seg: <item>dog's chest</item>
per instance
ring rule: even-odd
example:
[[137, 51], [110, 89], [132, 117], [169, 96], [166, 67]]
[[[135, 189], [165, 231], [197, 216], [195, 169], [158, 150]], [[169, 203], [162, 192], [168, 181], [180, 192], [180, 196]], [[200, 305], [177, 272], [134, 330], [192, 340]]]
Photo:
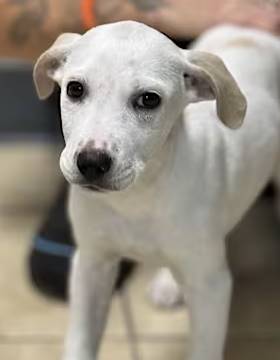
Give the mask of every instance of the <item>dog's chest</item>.
[[134, 194], [130, 197], [118, 199], [114, 201], [110, 199], [109, 207], [111, 211], [106, 213], [111, 216], [99, 218], [99, 222], [102, 226], [105, 232], [109, 231], [110, 245], [114, 250], [122, 255], [139, 260], [150, 258], [153, 262], [163, 256], [164, 251], [167, 244], [166, 238], [170, 238], [172, 233], [171, 226], [172, 222], [166, 211], [166, 205], [163, 203], [162, 196], [158, 196], [156, 192], [152, 190], [140, 195]]
[[173, 222], [172, 217], [169, 217], [167, 213], [154, 211], [154, 213], [146, 214], [139, 216], [135, 216], [135, 215], [123, 217], [119, 219], [118, 236], [115, 232], [111, 238], [112, 244], [116, 251], [120, 253], [123, 256], [137, 260], [142, 261], [142, 260], [161, 263], [166, 261], [170, 257], [174, 255], [181, 246], [180, 245], [184, 238], [181, 233], [182, 227], [181, 229]]
[[122, 219], [119, 233], [120, 236], [113, 236], [111, 240], [114, 248], [118, 252], [123, 256], [137, 260], [149, 259], [153, 262], [162, 256], [162, 248], [161, 231], [159, 231], [158, 226], [154, 221], [154, 219], [150, 218], [142, 217], [144, 218], [132, 219]]
[[[102, 196], [94, 198], [88, 197], [82, 199], [79, 195], [75, 200], [75, 194], [73, 194], [72, 213], [81, 232], [85, 231], [89, 240], [85, 242], [82, 237], [79, 242], [81, 246], [86, 246], [90, 248], [104, 247], [110, 252], [116, 253], [123, 257], [133, 258], [132, 259], [163, 263], [176, 256], [186, 250], [186, 236], [190, 231], [186, 215], [181, 214], [187, 214], [186, 209], [182, 210], [176, 198], [172, 203], [167, 193], [160, 188], [160, 193], [151, 191], [145, 196], [135, 196], [127, 198], [120, 197], [110, 198], [107, 202], [107, 198]], [[77, 213], [78, 208], [84, 209]]]

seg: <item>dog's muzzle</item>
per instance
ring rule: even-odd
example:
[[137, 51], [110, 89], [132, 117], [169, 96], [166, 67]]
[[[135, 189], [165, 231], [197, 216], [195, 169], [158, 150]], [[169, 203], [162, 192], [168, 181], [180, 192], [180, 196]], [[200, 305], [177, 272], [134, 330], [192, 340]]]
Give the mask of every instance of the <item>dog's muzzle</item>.
[[117, 167], [117, 160], [105, 149], [95, 149], [83, 148], [75, 157], [76, 166], [80, 174], [76, 181], [69, 179], [69, 182], [80, 186], [86, 189], [99, 192], [118, 191], [122, 190], [132, 184], [135, 178], [135, 172], [131, 163], [127, 164], [122, 163]]
[[112, 167], [113, 162], [111, 157], [105, 150], [95, 150], [84, 150], [79, 153], [77, 159], [77, 166], [80, 172], [83, 176], [86, 182], [93, 183], [99, 183], [110, 170]]

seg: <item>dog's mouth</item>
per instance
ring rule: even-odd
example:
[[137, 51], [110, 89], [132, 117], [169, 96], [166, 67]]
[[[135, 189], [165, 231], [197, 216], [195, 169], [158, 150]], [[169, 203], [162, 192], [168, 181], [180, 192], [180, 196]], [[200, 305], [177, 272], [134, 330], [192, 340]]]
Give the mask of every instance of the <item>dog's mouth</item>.
[[83, 188], [89, 191], [92, 191], [101, 193], [105, 193], [111, 190], [109, 189], [102, 188], [100, 187], [95, 185], [89, 184], [85, 184], [87, 185], [81, 185], [82, 187]]
[[135, 178], [135, 173], [132, 171], [128, 171], [127, 170], [131, 170], [129, 169], [125, 169], [126, 171], [124, 171], [123, 171], [119, 174], [117, 173], [113, 178], [109, 179], [104, 178], [99, 181], [91, 182], [87, 181], [84, 179], [78, 179], [80, 180], [74, 183], [79, 186], [85, 190], [99, 193], [103, 193], [118, 192], [125, 189], [132, 184]]
[[80, 184], [81, 187], [89, 191], [93, 191], [95, 192], [102, 193], [117, 192], [125, 189], [131, 184], [133, 179], [134, 179], [134, 176], [130, 175], [126, 176], [121, 179], [117, 179], [112, 183], [108, 183], [104, 186], [97, 185], [92, 183]]

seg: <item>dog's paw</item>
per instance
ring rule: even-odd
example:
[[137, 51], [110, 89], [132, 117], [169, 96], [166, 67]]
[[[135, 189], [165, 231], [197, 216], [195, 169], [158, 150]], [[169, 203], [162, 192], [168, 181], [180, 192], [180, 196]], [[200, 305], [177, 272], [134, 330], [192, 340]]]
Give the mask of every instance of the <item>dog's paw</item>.
[[173, 308], [183, 304], [184, 300], [183, 294], [179, 286], [172, 275], [168, 268], [161, 268], [158, 272], [152, 282], [148, 288], [148, 295], [151, 300], [153, 304], [159, 307], [169, 308]]

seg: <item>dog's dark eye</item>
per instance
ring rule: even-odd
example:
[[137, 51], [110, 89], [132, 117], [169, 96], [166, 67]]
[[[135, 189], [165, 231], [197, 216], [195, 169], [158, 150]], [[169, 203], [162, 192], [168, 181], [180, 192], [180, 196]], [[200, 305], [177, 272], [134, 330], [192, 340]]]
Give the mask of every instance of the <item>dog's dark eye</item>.
[[80, 99], [84, 94], [84, 85], [77, 81], [72, 81], [68, 83], [67, 88], [67, 93], [68, 97], [69, 97], [73, 99]]
[[136, 99], [135, 103], [136, 107], [140, 108], [141, 109], [153, 109], [157, 108], [160, 104], [161, 103], [161, 99], [159, 95], [157, 93], [153, 92], [146, 92], [144, 93]]

